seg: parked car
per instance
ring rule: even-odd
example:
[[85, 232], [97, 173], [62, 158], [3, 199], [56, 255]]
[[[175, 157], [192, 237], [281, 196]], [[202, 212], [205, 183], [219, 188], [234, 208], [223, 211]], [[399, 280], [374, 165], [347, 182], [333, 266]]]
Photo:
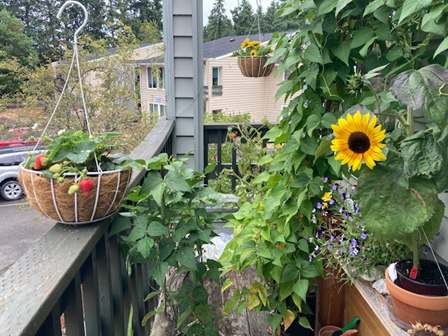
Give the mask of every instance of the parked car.
[[40, 132], [34, 129], [25, 127], [24, 128], [8, 129], [5, 134], [0, 135], [0, 148], [7, 147], [21, 147], [36, 144], [40, 135]]
[[[28, 154], [33, 152], [35, 146], [28, 146], [26, 147], [18, 147], [8, 148], [10, 147], [0, 148], [0, 195], [4, 200], [9, 201], [20, 199], [23, 195], [23, 190], [18, 180], [18, 165], [26, 158]], [[44, 148], [38, 148], [41, 150]]]

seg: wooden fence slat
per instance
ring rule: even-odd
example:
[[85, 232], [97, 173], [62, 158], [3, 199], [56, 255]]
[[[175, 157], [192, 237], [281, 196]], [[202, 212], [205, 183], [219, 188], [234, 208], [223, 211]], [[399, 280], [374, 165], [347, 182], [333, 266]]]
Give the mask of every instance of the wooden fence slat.
[[113, 311], [112, 292], [110, 274], [110, 264], [108, 256], [108, 239], [103, 235], [96, 247], [97, 259], [97, 265], [98, 281], [100, 301], [101, 327], [103, 334], [113, 336], [115, 335], [113, 324], [114, 316]]
[[84, 335], [83, 307], [82, 297], [81, 292], [81, 277], [79, 271], [70, 283], [66, 290], [62, 296], [61, 300], [63, 304], [64, 309], [63, 328], [65, 324], [65, 336], [75, 336]]
[[95, 250], [94, 249], [81, 268], [82, 291], [85, 313], [86, 336], [92, 336], [101, 335], [100, 312], [99, 303], [99, 299], [98, 278], [96, 272], [97, 263]]
[[60, 306], [59, 302], [58, 302], [53, 309], [36, 334], [36, 336], [62, 336], [61, 325], [61, 315]]
[[118, 237], [114, 236], [109, 239], [109, 243], [111, 272], [111, 282], [113, 297], [114, 321], [114, 329], [117, 335], [125, 335], [125, 331], [124, 326], [125, 326], [124, 319], [125, 319], [123, 305], [123, 284], [121, 270], [121, 257], [119, 248]]

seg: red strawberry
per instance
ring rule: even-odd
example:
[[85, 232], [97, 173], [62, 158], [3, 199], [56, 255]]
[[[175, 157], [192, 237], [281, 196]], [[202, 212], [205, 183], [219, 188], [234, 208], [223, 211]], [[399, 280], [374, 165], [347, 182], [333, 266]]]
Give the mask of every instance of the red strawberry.
[[92, 189], [94, 185], [93, 181], [89, 179], [83, 179], [79, 184], [80, 187], [85, 195], [88, 195], [89, 193]]
[[[48, 161], [45, 155], [41, 154], [37, 156], [34, 165], [34, 169], [37, 170], [41, 170], [45, 166], [44, 163], [47, 162], [48, 164]], [[43, 160], [44, 162], [41, 161]]]

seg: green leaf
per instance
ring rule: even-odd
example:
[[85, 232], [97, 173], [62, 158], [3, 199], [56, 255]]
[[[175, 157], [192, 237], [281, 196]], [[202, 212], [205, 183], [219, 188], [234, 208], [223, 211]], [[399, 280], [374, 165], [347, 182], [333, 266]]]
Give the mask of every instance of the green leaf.
[[145, 237], [145, 238], [138, 241], [137, 244], [137, 251], [145, 258], [149, 258], [150, 254], [151, 254], [151, 250], [154, 245], [154, 240], [148, 237]]
[[281, 284], [289, 282], [294, 281], [299, 277], [299, 271], [297, 267], [296, 267], [294, 263], [290, 263], [285, 266], [280, 282]]
[[338, 0], [337, 3], [336, 9], [335, 16], [337, 16], [341, 10], [345, 8], [348, 4], [352, 2], [354, 0]]
[[210, 306], [206, 304], [200, 304], [202, 305], [197, 305], [194, 310], [194, 314], [196, 318], [198, 318], [204, 325], [213, 321], [212, 314], [211, 309], [210, 311]]
[[336, 8], [337, 2], [334, 0], [325, 0], [318, 6], [318, 10], [316, 15], [317, 17], [320, 16], [324, 15], [330, 12]]
[[376, 35], [369, 40], [359, 52], [362, 57], [366, 57], [366, 56], [368, 52], [370, 47], [376, 39]]
[[438, 47], [433, 56], [434, 59], [438, 54], [439, 54], [444, 51], [448, 49], [448, 36], [446, 37], [445, 37]]
[[403, 5], [400, 17], [398, 24], [402, 23], [401, 22], [415, 13], [427, 7], [431, 6], [432, 2], [432, 0], [405, 0], [403, 4]]
[[442, 4], [437, 6], [423, 16], [422, 21], [422, 30], [429, 33], [433, 33], [441, 36], [445, 36], [445, 20], [441, 17], [448, 6], [447, 4]]
[[181, 246], [177, 251], [176, 256], [176, 260], [181, 264], [193, 270], [196, 270], [197, 268], [195, 257], [195, 251], [193, 247], [187, 246]]
[[348, 40], [337, 45], [337, 47], [336, 47], [331, 50], [334, 55], [348, 66], [349, 64], [349, 59], [351, 48], [351, 42], [352, 41]]
[[171, 255], [175, 248], [175, 243], [172, 239], [166, 238], [164, 238], [160, 240], [159, 245], [159, 257], [161, 261], [166, 261], [167, 258]]
[[160, 294], [162, 293], [159, 291], [153, 291], [147, 295], [144, 300], [145, 301], [147, 301]]
[[163, 225], [160, 222], [154, 221], [149, 224], [149, 226], [146, 233], [152, 237], [157, 237], [169, 234], [169, 232], [168, 228]]
[[387, 240], [392, 238], [397, 239], [403, 238], [415, 231], [422, 223], [426, 223], [433, 215], [436, 210], [436, 205], [438, 201], [438, 193], [436, 184], [429, 179], [415, 177], [409, 180], [409, 188], [407, 189], [397, 184], [394, 173], [381, 166], [376, 166], [374, 170], [364, 169], [359, 178], [355, 196], [359, 201], [363, 218], [365, 221], [365, 227], [373, 233], [378, 239]]
[[306, 316], [302, 316], [300, 317], [299, 318], [299, 324], [305, 328], [312, 330], [313, 330]]
[[109, 237], [110, 237], [118, 233], [126, 230], [132, 227], [132, 223], [130, 219], [131, 218], [120, 216], [116, 216], [113, 221], [111, 225], [111, 230], [110, 228]]
[[268, 315], [268, 321], [272, 329], [274, 335], [276, 332], [276, 331], [282, 320], [282, 315], [280, 314], [275, 313], [271, 315]]
[[293, 293], [293, 289], [294, 281], [290, 281], [292, 282], [285, 283], [281, 283], [279, 287], [280, 287], [279, 293], [280, 295], [280, 300], [283, 301]]
[[318, 146], [317, 141], [314, 137], [306, 136], [303, 140], [300, 145], [300, 150], [305, 153], [311, 155], [315, 155], [316, 151], [317, 153]]
[[149, 172], [148, 172], [142, 186], [141, 193], [149, 194], [147, 193], [149, 193], [162, 183], [162, 178], [159, 172], [155, 171], [151, 171]]
[[246, 301], [241, 301], [238, 305], [237, 309], [236, 310], [237, 315], [240, 315], [244, 309], [246, 309], [248, 306], [248, 302]]
[[233, 284], [233, 281], [229, 278], [227, 278], [224, 282], [224, 284], [222, 286], [221, 292], [223, 292]]
[[309, 116], [306, 121], [307, 131], [308, 135], [311, 136], [314, 129], [318, 128], [320, 124], [320, 119], [318, 115], [313, 114]]
[[132, 241], [136, 241], [146, 235], [146, 225], [138, 225], [134, 227], [129, 234], [128, 239]]
[[295, 293], [304, 301], [306, 301], [306, 297], [308, 292], [309, 282], [309, 280], [305, 279], [300, 279], [294, 284], [293, 289], [294, 293]]
[[308, 184], [310, 181], [310, 179], [307, 174], [303, 173], [301, 173], [296, 176], [291, 184], [291, 187], [294, 188], [305, 188]]
[[355, 33], [352, 42], [351, 40], [350, 48], [353, 49], [363, 46], [374, 36], [374, 32], [372, 28], [369, 26], [365, 26], [358, 29], [360, 30], [355, 31]]
[[259, 161], [258, 162], [259, 165], [265, 165], [273, 161], [273, 158], [271, 157], [272, 156], [266, 155], [262, 157], [261, 157]]
[[443, 153], [431, 134], [420, 131], [402, 141], [400, 145], [402, 154], [405, 161], [404, 167], [408, 172], [409, 177], [421, 174], [424, 175], [428, 175], [434, 172], [438, 172], [441, 168], [443, 164]]
[[210, 164], [206, 167], [205, 166], [204, 173], [206, 174], [210, 173], [214, 171], [217, 164], [218, 163], [214, 162]]
[[337, 118], [334, 113], [330, 113], [328, 112], [324, 114], [324, 115], [321, 122], [323, 127], [330, 129], [331, 129], [331, 125], [336, 125], [338, 121]]
[[375, 1], [370, 1], [366, 7], [363, 14], [364, 17], [369, 14], [374, 12], [384, 5], [386, 1], [384, 0], [373, 0]]
[[395, 79], [392, 84], [391, 90], [395, 98], [409, 107], [414, 109], [423, 108], [425, 115], [442, 130], [446, 127], [446, 122], [448, 119], [448, 96], [445, 94], [439, 94], [439, 90], [444, 87], [448, 81], [448, 69], [436, 64], [432, 64], [417, 70], [411, 70], [400, 73]]
[[191, 190], [190, 186], [189, 185], [184, 176], [176, 172], [171, 171], [165, 176], [166, 186], [167, 188], [173, 191], [177, 191], [190, 192]]
[[269, 181], [270, 175], [268, 172], [265, 171], [260, 174], [256, 176], [256, 178], [251, 183], [258, 184]]
[[148, 275], [154, 279], [159, 286], [163, 287], [165, 283], [165, 276], [167, 272], [168, 268], [168, 263], [162, 262], [158, 262], [151, 265], [150, 266], [148, 270]]
[[316, 263], [311, 263], [307, 260], [302, 260], [301, 265], [301, 278], [306, 278], [310, 279], [318, 277], [322, 275], [318, 266]]
[[[323, 61], [322, 56], [319, 49], [316, 45], [312, 44], [306, 48], [306, 49], [304, 53], [304, 58], [309, 61], [314, 63], [318, 63], [323, 64]], [[330, 0], [330, 2], [335, 2], [332, 0]], [[327, 1], [329, 0], [325, 0]]]
[[197, 302], [201, 304], [207, 304], [208, 298], [207, 290], [202, 286], [198, 286], [193, 289], [193, 294], [192, 292], [193, 297], [196, 301]]

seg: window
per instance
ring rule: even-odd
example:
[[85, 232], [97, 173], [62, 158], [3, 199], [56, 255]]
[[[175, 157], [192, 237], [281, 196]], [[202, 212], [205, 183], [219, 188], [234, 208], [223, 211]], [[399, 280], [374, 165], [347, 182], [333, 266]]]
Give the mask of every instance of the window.
[[212, 70], [212, 84], [213, 86], [217, 86], [221, 85], [221, 69], [223, 68], [217, 67], [213, 67]]
[[160, 88], [165, 88], [164, 83], [164, 68], [162, 67], [158, 67], [156, 68], [152, 67], [148, 67], [147, 70], [148, 84], [148, 88], [155, 88], [153, 89]]
[[149, 103], [149, 110], [148, 108], [149, 113], [153, 114], [157, 114], [160, 117], [164, 116], [165, 114], [166, 105], [157, 103]]

